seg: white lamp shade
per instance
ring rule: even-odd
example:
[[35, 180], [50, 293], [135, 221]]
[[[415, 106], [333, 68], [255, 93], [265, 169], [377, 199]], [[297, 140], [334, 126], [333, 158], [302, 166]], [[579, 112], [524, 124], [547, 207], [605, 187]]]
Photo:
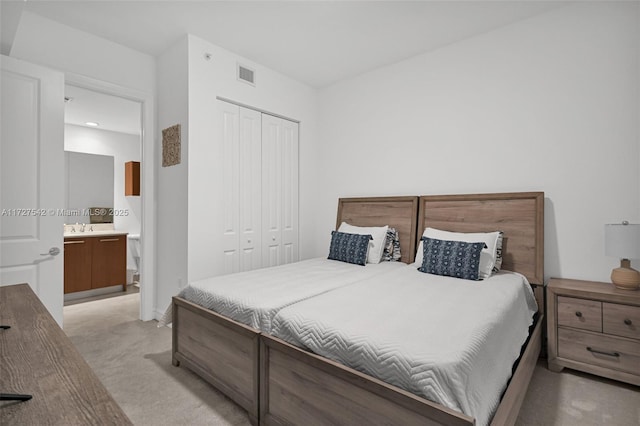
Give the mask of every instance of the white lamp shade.
[[640, 224], [607, 224], [605, 227], [605, 253], [607, 256], [627, 259], [640, 259]]

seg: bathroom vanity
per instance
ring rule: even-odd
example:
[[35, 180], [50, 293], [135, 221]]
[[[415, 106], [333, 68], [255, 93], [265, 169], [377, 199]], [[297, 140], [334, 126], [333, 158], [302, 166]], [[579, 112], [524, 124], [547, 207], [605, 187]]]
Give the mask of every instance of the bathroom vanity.
[[70, 234], [65, 233], [64, 244], [64, 294], [119, 285], [126, 291], [127, 237], [127, 233], [111, 231], [95, 231]]

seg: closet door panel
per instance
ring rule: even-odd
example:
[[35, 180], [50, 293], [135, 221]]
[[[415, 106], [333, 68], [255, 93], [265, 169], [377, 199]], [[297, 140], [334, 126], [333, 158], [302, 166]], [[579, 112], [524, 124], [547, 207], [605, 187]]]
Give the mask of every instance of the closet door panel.
[[280, 259], [282, 258], [281, 249], [281, 245], [269, 244], [265, 249], [266, 253], [265, 260], [266, 262], [265, 267], [272, 266], [276, 266], [280, 264]]
[[222, 253], [223, 259], [223, 263], [222, 261], [223, 269], [222, 274], [229, 274], [235, 272], [237, 272], [238, 268], [238, 254], [237, 250], [226, 250]]
[[222, 178], [220, 206], [222, 210], [222, 238], [223, 274], [238, 272], [240, 267], [239, 241], [240, 235], [239, 229], [240, 225], [239, 177], [240, 159], [239, 134], [239, 107], [223, 101], [218, 101], [220, 125], [220, 134], [222, 162]]
[[299, 133], [298, 124], [287, 120], [282, 120], [282, 213], [282, 229], [283, 263], [290, 263], [298, 260], [298, 146], [298, 137]]
[[281, 248], [282, 226], [282, 126], [281, 119], [263, 113], [262, 122], [262, 203], [263, 219], [262, 223], [263, 231], [263, 267], [276, 266], [282, 263]]
[[239, 169], [240, 177], [239, 199], [240, 203], [240, 247], [241, 251], [240, 262], [240, 270], [245, 271], [260, 268], [262, 264], [261, 242], [262, 238], [261, 226], [262, 214], [262, 201], [261, 197], [262, 189], [262, 146], [262, 114], [254, 110], [240, 107], [240, 165]]

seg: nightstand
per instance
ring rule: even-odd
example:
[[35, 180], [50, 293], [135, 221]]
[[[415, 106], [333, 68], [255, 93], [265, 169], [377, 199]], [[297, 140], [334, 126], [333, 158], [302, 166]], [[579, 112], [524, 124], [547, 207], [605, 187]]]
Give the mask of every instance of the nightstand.
[[633, 384], [640, 385], [640, 291], [630, 291], [617, 289], [610, 283], [551, 278], [547, 287], [548, 366], [551, 371], [559, 372], [566, 367]]

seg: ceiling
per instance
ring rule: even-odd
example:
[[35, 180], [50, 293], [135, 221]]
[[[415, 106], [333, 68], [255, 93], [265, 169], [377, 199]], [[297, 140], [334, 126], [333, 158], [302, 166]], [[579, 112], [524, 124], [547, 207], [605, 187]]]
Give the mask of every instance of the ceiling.
[[[10, 1], [2, 0], [2, 26], [12, 30], [11, 16], [24, 9], [67, 25], [111, 40], [139, 51], [155, 56], [161, 53], [186, 34], [192, 34], [316, 88], [324, 87], [333, 83], [512, 23], [563, 6], [567, 2], [534, 0], [486, 1], [477, 0], [415, 1], [108, 1]], [[3, 30], [3, 38], [9, 37]]]
[[[69, 1], [1, 0], [0, 5], [2, 52], [8, 54], [23, 9], [86, 32], [102, 37], [152, 56], [157, 56], [188, 33], [194, 35], [316, 88], [321, 88], [358, 75], [554, 9], [565, 6], [568, 2], [525, 0], [495, 1], [472, 0], [414, 1], [199, 1], [176, 0], [172, 1], [105, 1], [93, 0]], [[84, 125], [84, 121], [98, 121], [103, 129], [139, 134], [139, 123], [124, 125], [131, 120], [122, 114], [136, 107], [128, 101], [121, 105], [117, 101], [67, 87], [74, 100], [66, 105], [66, 117], [74, 124]], [[134, 118], [139, 120], [139, 109]]]
[[[88, 90], [69, 85], [65, 85], [65, 123], [81, 126], [137, 135], [141, 135], [141, 104], [133, 101]], [[86, 122], [94, 122], [99, 126], [89, 126]]]

